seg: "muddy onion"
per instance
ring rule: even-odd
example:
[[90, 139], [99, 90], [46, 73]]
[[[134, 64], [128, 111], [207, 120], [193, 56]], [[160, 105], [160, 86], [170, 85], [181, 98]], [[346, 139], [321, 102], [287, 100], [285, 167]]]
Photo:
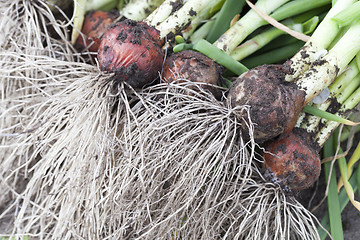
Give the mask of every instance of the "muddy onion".
[[304, 129], [295, 129], [292, 132], [282, 139], [273, 141], [265, 144], [265, 149], [269, 152], [264, 153], [266, 174], [271, 177], [271, 180], [278, 183], [286, 189], [297, 191], [305, 189], [312, 186], [317, 180], [320, 174], [321, 168], [321, 163], [315, 144], [313, 146], [309, 135]]
[[119, 12], [114, 10], [109, 12], [101, 11], [91, 11], [85, 15], [83, 26], [81, 32], [85, 35], [80, 35], [77, 39], [75, 44], [75, 48], [81, 51], [88, 47], [88, 50], [92, 52], [97, 52], [100, 44], [100, 38], [109, 27], [119, 16]]
[[[254, 137], [259, 143], [264, 142], [281, 134], [286, 134], [292, 130], [295, 125], [299, 115], [304, 107], [305, 92], [297, 89], [296, 84], [284, 82], [284, 72], [281, 65], [263, 65], [250, 70], [238, 77], [229, 90], [228, 100], [233, 107], [240, 105], [249, 105], [251, 121], [255, 123], [254, 128]], [[243, 131], [248, 131], [246, 124], [243, 124]]]
[[221, 74], [220, 69], [215, 62], [203, 54], [195, 51], [190, 50], [186, 50], [171, 55], [167, 58], [164, 64], [162, 76], [164, 82], [184, 82], [183, 79], [193, 82], [204, 83], [200, 85], [203, 89], [209, 90], [216, 97], [220, 97], [221, 93], [219, 88], [213, 87], [219, 85], [220, 78]]
[[116, 80], [121, 81], [127, 81], [132, 87], [139, 88], [154, 81], [157, 78], [162, 66], [164, 55], [164, 53], [161, 47], [163, 44], [163, 40], [159, 38], [160, 32], [155, 29], [142, 22], [137, 22], [130, 20], [126, 20], [113, 25], [106, 31], [101, 40], [98, 53], [98, 58], [101, 70], [115, 73]]

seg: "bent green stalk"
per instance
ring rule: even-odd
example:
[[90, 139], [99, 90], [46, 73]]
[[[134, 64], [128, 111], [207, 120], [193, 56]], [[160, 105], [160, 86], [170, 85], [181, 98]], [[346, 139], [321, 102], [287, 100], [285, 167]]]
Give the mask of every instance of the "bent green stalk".
[[[273, 40], [278, 37], [287, 33], [275, 27], [271, 27], [271, 28], [259, 34], [238, 46], [236, 49], [229, 54], [236, 60], [239, 61], [250, 55], [260, 49]], [[296, 23], [291, 19], [285, 20], [281, 23], [293, 30], [306, 34], [310, 33], [314, 30], [317, 25], [319, 18], [316, 16], [303, 23]]]
[[[215, 42], [214, 45], [228, 53], [232, 52], [248, 35], [258, 28], [268, 23], [252, 9], [238, 21]], [[287, 4], [288, 0], [258, 0], [255, 5], [259, 10], [265, 14], [269, 15], [276, 20], [280, 21], [290, 17], [304, 12], [315, 8], [323, 6], [331, 2], [330, 0], [310, 1], [312, 0], [298, 0], [292, 1]]]

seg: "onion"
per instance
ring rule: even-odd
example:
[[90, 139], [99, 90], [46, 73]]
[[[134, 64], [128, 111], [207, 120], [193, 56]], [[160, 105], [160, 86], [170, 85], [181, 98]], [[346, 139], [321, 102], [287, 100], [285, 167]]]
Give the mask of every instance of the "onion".
[[101, 70], [115, 73], [115, 79], [118, 81], [125, 81], [135, 88], [139, 88], [151, 83], [157, 78], [158, 72], [160, 72], [162, 65], [164, 56], [164, 52], [161, 47], [163, 44], [163, 39], [159, 39], [160, 33], [154, 28], [149, 26], [143, 22], [137, 22], [129, 19], [111, 26], [105, 33], [101, 40], [98, 52], [98, 58]]
[[90, 11], [87, 15], [86, 13], [81, 32], [85, 35], [80, 35], [77, 39], [75, 44], [75, 48], [81, 51], [87, 48], [92, 52], [97, 52], [100, 44], [100, 38], [101, 36], [119, 16], [119, 11], [112, 11], [108, 12], [102, 11]]
[[[241, 75], [232, 85], [229, 91], [228, 100], [233, 107], [240, 105], [250, 105], [250, 115], [253, 123], [255, 123], [254, 138], [260, 143], [276, 137], [281, 134], [287, 135], [295, 125], [299, 115], [304, 107], [305, 92], [298, 90], [297, 86], [293, 83], [283, 82], [285, 71], [281, 65], [263, 65], [248, 71]], [[249, 131], [244, 123], [243, 131]]]
[[321, 168], [321, 162], [317, 151], [318, 147], [315, 144], [311, 145], [312, 142], [308, 133], [303, 129], [295, 129], [284, 138], [265, 144], [265, 147], [267, 151], [264, 155], [266, 172], [270, 175], [272, 181], [274, 181], [278, 183], [286, 189], [296, 191], [305, 189], [313, 185], [317, 180], [320, 174]]
[[183, 82], [182, 78], [192, 82], [205, 83], [201, 87], [213, 93], [214, 97], [220, 97], [221, 93], [220, 89], [215, 87], [219, 85], [220, 81], [221, 73], [220, 69], [216, 63], [212, 60], [203, 54], [195, 51], [190, 50], [186, 50], [173, 54], [167, 58], [164, 64], [162, 78], [163, 76], [164, 81], [171, 82]]

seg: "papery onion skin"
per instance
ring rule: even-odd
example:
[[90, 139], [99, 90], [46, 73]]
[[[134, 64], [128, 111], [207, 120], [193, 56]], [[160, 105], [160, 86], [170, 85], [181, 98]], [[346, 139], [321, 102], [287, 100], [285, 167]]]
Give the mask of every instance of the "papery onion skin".
[[215, 97], [220, 97], [221, 93], [220, 89], [215, 86], [220, 86], [221, 72], [221, 68], [212, 60], [203, 54], [195, 51], [189, 50], [185, 50], [171, 55], [167, 58], [164, 64], [162, 76], [164, 82], [184, 82], [184, 80], [193, 82], [202, 83], [206, 83], [198, 86], [209, 91], [212, 92]]
[[319, 155], [315, 144], [311, 144], [312, 142], [310, 135], [304, 129], [296, 129], [291, 132], [284, 138], [266, 143], [265, 148], [267, 152], [264, 153], [264, 167], [268, 176], [270, 176], [271, 180], [280, 184], [285, 189], [295, 191], [303, 190], [310, 187], [318, 180], [321, 169], [321, 163]]
[[[238, 77], [229, 90], [228, 99], [232, 107], [244, 105], [250, 106], [250, 114], [251, 120], [254, 124], [254, 137], [257, 142], [261, 143], [274, 138], [282, 134], [285, 135], [291, 131], [295, 125], [299, 115], [304, 107], [305, 96], [305, 92], [298, 89], [296, 85], [292, 83], [283, 83], [284, 73], [282, 65], [264, 65], [252, 69]], [[248, 131], [247, 124], [243, 124], [243, 131]]]
[[140, 88], [151, 83], [159, 76], [164, 58], [164, 52], [161, 47], [163, 43], [163, 39], [160, 39], [160, 32], [142, 22], [137, 22], [130, 20], [126, 20], [113, 25], [106, 31], [101, 40], [98, 55], [99, 64], [102, 71], [113, 72], [117, 81], [125, 81], [135, 88]]
[[105, 32], [114, 22], [119, 16], [119, 12], [115, 10], [107, 12], [103, 11], [91, 11], [86, 14], [84, 20], [81, 32], [84, 34], [84, 38], [81, 34], [76, 40], [75, 47], [77, 50], [81, 51], [87, 48], [91, 52], [97, 52], [99, 48], [100, 42], [100, 38]]

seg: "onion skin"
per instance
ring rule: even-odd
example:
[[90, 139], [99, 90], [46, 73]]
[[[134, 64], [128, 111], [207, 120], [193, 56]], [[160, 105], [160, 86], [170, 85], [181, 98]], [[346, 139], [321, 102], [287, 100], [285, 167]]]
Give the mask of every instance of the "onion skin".
[[152, 82], [157, 78], [162, 66], [164, 56], [164, 52], [161, 47], [163, 43], [163, 39], [160, 39], [160, 32], [142, 22], [139, 23], [131, 20], [126, 20], [113, 25], [106, 31], [101, 40], [98, 53], [98, 58], [101, 70], [115, 73], [115, 79], [118, 81], [125, 81], [135, 88], [140, 88]]
[[221, 93], [220, 89], [209, 85], [219, 86], [221, 77], [221, 72], [219, 66], [212, 60], [203, 54], [195, 51], [189, 50], [185, 50], [171, 55], [167, 58], [164, 64], [163, 69], [162, 77], [164, 82], [185, 82], [181, 79], [186, 79], [187, 81], [210, 84], [208, 85], [202, 84], [201, 87], [209, 91], [216, 97], [220, 97]]
[[321, 163], [320, 158], [315, 146], [311, 145], [312, 142], [309, 135], [305, 130], [298, 129], [293, 131], [284, 138], [265, 144], [265, 148], [269, 153], [265, 152], [264, 157], [265, 161], [264, 166], [266, 170], [266, 173], [270, 175], [272, 181], [279, 183], [285, 190], [299, 191], [311, 187], [316, 182], [319, 177], [321, 169]]
[[91, 11], [86, 14], [84, 19], [83, 26], [81, 32], [87, 37], [85, 38], [81, 35], [78, 37], [75, 44], [75, 48], [80, 51], [81, 51], [87, 48], [91, 52], [97, 52], [99, 48], [100, 42], [100, 38], [104, 33], [119, 16], [119, 11], [112, 11], [108, 12], [102, 11]]
[[[261, 143], [274, 138], [280, 135], [286, 135], [293, 129], [300, 114], [304, 106], [305, 96], [305, 92], [298, 89], [296, 85], [292, 83], [287, 83], [283, 82], [284, 76], [284, 71], [282, 65], [264, 65], [252, 69], [238, 77], [229, 90], [228, 99], [232, 107], [240, 105], [249, 105], [251, 121], [255, 123], [254, 128], [254, 137], [257, 142]], [[247, 124], [243, 124], [244, 126], [243, 131], [248, 132]]]

